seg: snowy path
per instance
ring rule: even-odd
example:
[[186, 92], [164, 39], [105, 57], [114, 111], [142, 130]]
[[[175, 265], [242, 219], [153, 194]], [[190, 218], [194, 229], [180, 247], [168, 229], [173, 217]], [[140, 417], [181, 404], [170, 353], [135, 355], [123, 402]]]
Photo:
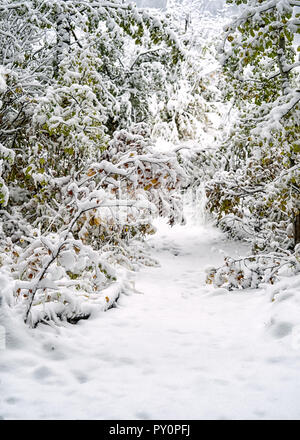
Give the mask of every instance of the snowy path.
[[3, 418], [140, 419], [223, 419], [300, 418], [300, 345], [298, 340], [299, 330], [299, 277], [282, 286], [282, 301], [271, 302], [269, 293], [264, 291], [236, 293], [228, 293], [223, 289], [214, 289], [204, 283], [204, 266], [222, 262], [220, 247], [234, 255], [237, 244], [226, 242], [220, 233], [210, 228], [179, 226], [171, 229], [163, 228], [151, 239], [154, 255], [160, 260], [161, 268], [146, 268], [137, 275], [136, 288], [144, 293], [121, 297], [119, 307], [72, 326], [62, 327], [58, 335], [51, 328], [42, 326], [26, 335], [22, 326], [11, 337], [11, 347], [0, 353], [0, 414]]

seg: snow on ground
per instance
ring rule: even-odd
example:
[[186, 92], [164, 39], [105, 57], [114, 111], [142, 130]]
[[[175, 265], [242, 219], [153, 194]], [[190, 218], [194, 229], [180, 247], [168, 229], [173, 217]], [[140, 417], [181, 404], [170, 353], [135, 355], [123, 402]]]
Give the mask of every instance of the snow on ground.
[[277, 285], [255, 291], [231, 292], [205, 285], [204, 266], [222, 263], [223, 252], [235, 255], [245, 252], [245, 248], [235, 242], [228, 242], [221, 233], [209, 226], [190, 224], [171, 228], [160, 222], [158, 233], [149, 240], [156, 258], [160, 261], [161, 268], [144, 268], [137, 276], [136, 289], [142, 293], [121, 297], [118, 307], [92, 317], [75, 325], [65, 325], [56, 330], [43, 324], [34, 330], [26, 329], [21, 322], [17, 327], [7, 321], [7, 349], [0, 351], [0, 416], [5, 419], [231, 419], [300, 419], [300, 276], [283, 280]]

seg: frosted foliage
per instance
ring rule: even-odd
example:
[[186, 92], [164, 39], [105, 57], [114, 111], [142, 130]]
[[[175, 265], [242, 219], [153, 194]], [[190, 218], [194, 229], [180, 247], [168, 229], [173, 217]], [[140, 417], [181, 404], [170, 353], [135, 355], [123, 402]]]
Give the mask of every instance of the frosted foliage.
[[175, 73], [184, 58], [182, 45], [167, 17], [138, 9], [121, 1], [90, 2], [84, 10], [80, 1], [42, 2], [5, 0], [0, 6], [1, 33], [0, 109], [0, 201], [1, 269], [10, 271], [14, 284], [12, 298], [23, 314], [25, 321], [33, 327], [40, 322], [66, 320], [72, 323], [91, 315], [90, 303], [106, 309], [112, 307], [122, 291], [130, 291], [126, 271], [134, 271], [142, 265], [157, 265], [156, 261], [149, 257], [146, 248], [142, 243], [146, 236], [155, 232], [152, 222], [156, 216], [166, 217], [171, 224], [183, 221], [181, 189], [188, 179], [174, 152], [161, 152], [155, 149], [155, 143], [151, 136], [152, 117], [150, 99], [160, 100], [167, 109], [167, 90], [172, 90]]

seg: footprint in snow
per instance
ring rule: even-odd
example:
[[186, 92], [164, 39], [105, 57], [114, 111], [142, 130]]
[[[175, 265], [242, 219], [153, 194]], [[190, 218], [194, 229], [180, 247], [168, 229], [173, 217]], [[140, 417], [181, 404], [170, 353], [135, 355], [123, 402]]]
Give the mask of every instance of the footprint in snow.
[[38, 380], [43, 380], [53, 375], [52, 371], [47, 367], [46, 366], [42, 366], [35, 369], [33, 373], [34, 378]]
[[85, 375], [80, 372], [75, 372], [73, 373], [75, 377], [80, 384], [84, 384], [88, 382], [89, 380], [88, 376]]
[[123, 356], [125, 357], [119, 357], [117, 361], [117, 363], [129, 365], [131, 365], [135, 364], [135, 363], [134, 359], [127, 357]]
[[10, 397], [6, 399], [6, 402], [11, 405], [13, 405], [19, 402], [21, 400], [18, 398], [14, 397]]
[[291, 323], [282, 321], [276, 322], [278, 321], [273, 321], [270, 326], [269, 329], [271, 334], [275, 339], [279, 339], [283, 338], [287, 336], [291, 333], [293, 329], [293, 325]]
[[230, 292], [226, 289], [224, 288], [216, 288], [218, 289], [214, 289], [210, 294], [210, 296], [217, 296], [226, 295]]

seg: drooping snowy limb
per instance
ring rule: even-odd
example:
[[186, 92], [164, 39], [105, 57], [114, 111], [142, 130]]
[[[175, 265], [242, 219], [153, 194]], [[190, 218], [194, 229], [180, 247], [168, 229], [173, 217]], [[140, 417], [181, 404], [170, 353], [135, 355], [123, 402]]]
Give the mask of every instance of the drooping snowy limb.
[[206, 282], [214, 285], [217, 287], [224, 287], [229, 290], [250, 288], [254, 289], [259, 288], [261, 284], [268, 283], [273, 284], [278, 280], [278, 275], [286, 266], [293, 273], [298, 273], [300, 270], [299, 252], [298, 255], [285, 251], [281, 253], [274, 253], [259, 255], [253, 255], [242, 258], [236, 259], [230, 257], [226, 257], [223, 266], [216, 268], [211, 268], [208, 270]]
[[[281, 121], [297, 106], [300, 101], [300, 91], [296, 90], [286, 95], [278, 98], [275, 102], [270, 105], [266, 105], [264, 110], [266, 114], [266, 116], [259, 117], [252, 120], [253, 122], [255, 121], [257, 125], [252, 131], [254, 134], [258, 134], [264, 137], [268, 137], [272, 135], [271, 130], [275, 130], [283, 128]], [[270, 110], [268, 111], [268, 107]]]
[[[34, 306], [31, 310], [29, 324], [31, 327], [35, 327], [40, 323], [56, 327], [56, 325], [60, 325], [61, 321], [66, 321], [71, 324], [75, 324], [80, 320], [89, 318], [94, 313], [104, 312], [115, 306], [121, 294], [136, 293], [130, 281], [125, 278], [112, 283], [101, 291], [101, 295], [90, 295], [89, 300], [81, 298], [74, 298], [71, 292], [70, 285], [69, 283], [64, 289], [61, 285], [59, 289], [60, 293], [56, 301], [46, 302]], [[58, 300], [62, 298], [64, 299], [65, 304]], [[55, 294], [53, 296], [55, 299]]]
[[159, 48], [155, 49], [149, 50], [139, 53], [138, 55], [131, 65], [129, 69], [129, 72], [133, 71], [133, 69], [137, 63], [141, 58], [146, 56], [150, 54], [156, 54], [157, 52], [166, 51], [166, 49], [164, 48]]
[[[237, 29], [240, 25], [245, 23], [245, 22], [254, 18], [258, 21], [261, 14], [271, 11], [275, 10], [279, 12], [291, 12], [293, 7], [300, 7], [300, 1], [288, 0], [273, 0], [265, 2], [262, 4], [256, 0], [248, 0], [246, 4], [240, 3], [244, 10], [240, 15], [225, 28], [226, 32], [226, 37], [233, 31]], [[235, 3], [235, 0], [229, 0], [228, 3]]]
[[[279, 75], [282, 77], [283, 91], [289, 86], [289, 72], [297, 66], [297, 63], [287, 63], [288, 50], [290, 50], [290, 42], [294, 35], [298, 32], [299, 26], [299, 19], [293, 17], [293, 11], [296, 5], [292, 2], [286, 0], [278, 1], [267, 1], [262, 4], [256, 0], [249, 0], [243, 6], [244, 10], [235, 21], [226, 26], [224, 38], [220, 52], [222, 55], [221, 59], [224, 64], [228, 64], [228, 68], [234, 69], [238, 66], [240, 79], [243, 71], [250, 64], [256, 65], [264, 60], [262, 54], [264, 51], [264, 57], [270, 56], [270, 64], [276, 56], [280, 74], [274, 73], [269, 78], [273, 78]], [[239, 50], [240, 60], [235, 65], [230, 63], [230, 59], [234, 57]], [[230, 46], [228, 50], [225, 49], [225, 45], [230, 42]]]
[[[283, 72], [287, 72], [288, 73], [292, 71], [292, 70], [297, 68], [300, 67], [300, 61], [298, 62], [296, 62], [291, 65], [287, 65], [283, 66]], [[281, 73], [281, 71], [278, 71], [271, 75], [267, 79], [267, 80], [271, 80], [280, 75]]]
[[[124, 206], [128, 207], [139, 206], [141, 205], [135, 201], [117, 201], [105, 200], [100, 203], [100, 199], [97, 204], [93, 201], [85, 202], [80, 211], [75, 215], [73, 220], [64, 232], [62, 232], [60, 241], [55, 248], [47, 246], [47, 243], [42, 239], [43, 244], [47, 247], [50, 254], [40, 271], [40, 273], [33, 279], [29, 282], [18, 285], [18, 288], [26, 288], [29, 292], [29, 299], [27, 309], [25, 315], [25, 322], [29, 323], [29, 316], [35, 296], [38, 290], [47, 288], [47, 285], [41, 283], [47, 273], [49, 268], [58, 257], [63, 249], [68, 243], [69, 235], [72, 231], [76, 223], [85, 212], [105, 207], [117, 207]], [[51, 288], [57, 288], [52, 284]]]

